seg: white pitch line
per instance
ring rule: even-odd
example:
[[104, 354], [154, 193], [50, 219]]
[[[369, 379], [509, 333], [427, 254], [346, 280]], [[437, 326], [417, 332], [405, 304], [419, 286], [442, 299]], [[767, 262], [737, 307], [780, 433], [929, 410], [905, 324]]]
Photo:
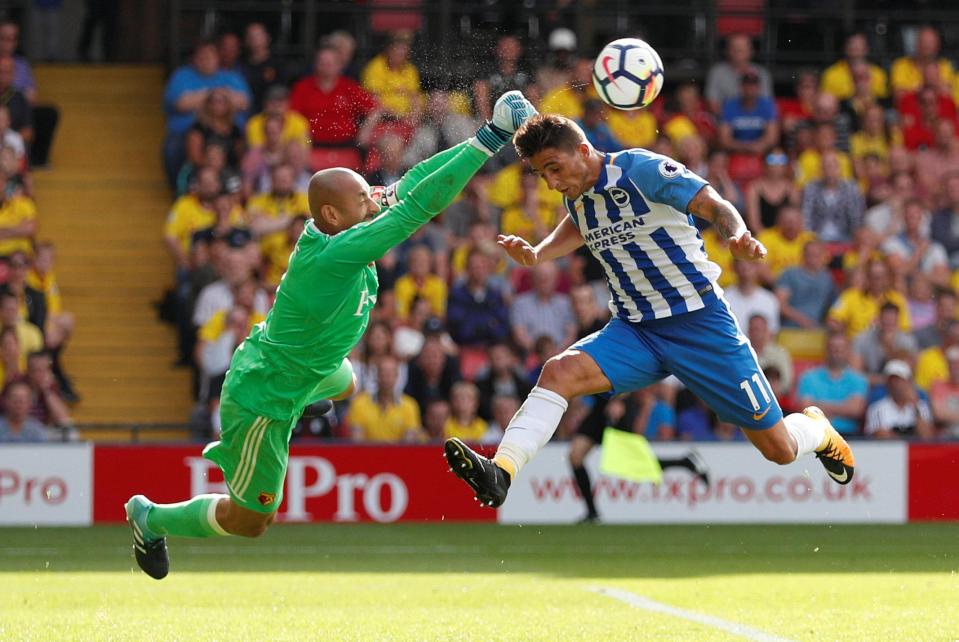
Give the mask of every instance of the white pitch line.
[[714, 616], [699, 613], [671, 606], [625, 590], [608, 587], [589, 587], [587, 590], [621, 601], [633, 607], [677, 617], [709, 626], [758, 642], [790, 642], [788, 638], [783, 638], [733, 622], [730, 622]]

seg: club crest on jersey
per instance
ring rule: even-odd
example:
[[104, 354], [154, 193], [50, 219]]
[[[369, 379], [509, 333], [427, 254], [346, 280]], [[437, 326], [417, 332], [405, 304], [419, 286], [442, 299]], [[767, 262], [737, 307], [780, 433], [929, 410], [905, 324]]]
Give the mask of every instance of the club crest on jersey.
[[259, 493], [258, 498], [257, 497], [259, 503], [264, 506], [267, 506], [275, 502], [276, 497], [276, 493], [269, 493], [264, 491]]
[[672, 160], [666, 159], [659, 164], [659, 172], [664, 178], [671, 179], [680, 175], [683, 168], [680, 164]]
[[622, 208], [628, 205], [630, 201], [630, 196], [625, 190], [617, 187], [612, 187], [607, 192], [617, 207]]

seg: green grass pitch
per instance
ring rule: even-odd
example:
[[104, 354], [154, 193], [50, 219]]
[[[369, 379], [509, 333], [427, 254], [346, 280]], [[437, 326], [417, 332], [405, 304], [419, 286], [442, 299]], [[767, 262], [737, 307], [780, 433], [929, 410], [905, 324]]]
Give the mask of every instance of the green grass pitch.
[[[172, 574], [159, 583], [140, 573], [132, 559], [127, 527], [76, 529], [0, 529], [0, 640], [723, 640], [772, 638], [799, 640], [959, 640], [959, 525], [849, 526], [575, 526], [565, 527], [427, 524], [419, 525], [278, 525], [260, 539], [171, 540]], [[748, 628], [738, 634], [678, 616], [642, 609], [590, 589], [614, 589]]]

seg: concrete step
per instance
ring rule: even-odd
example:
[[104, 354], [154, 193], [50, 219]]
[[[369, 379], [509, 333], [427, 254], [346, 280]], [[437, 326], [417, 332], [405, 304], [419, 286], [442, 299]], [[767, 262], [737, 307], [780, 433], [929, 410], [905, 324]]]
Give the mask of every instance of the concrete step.
[[[160, 154], [164, 133], [162, 97], [166, 74], [157, 66], [101, 66], [43, 65], [36, 70], [41, 100], [56, 103], [62, 111], [50, 170], [35, 173], [40, 237], [54, 241], [58, 250], [58, 272], [65, 308], [77, 315], [78, 331], [64, 354], [64, 361], [84, 400], [72, 411], [78, 421], [119, 422], [185, 422], [191, 407], [189, 370], [170, 367], [176, 356], [175, 330], [157, 320], [154, 304], [173, 280], [173, 268], [161, 238], [163, 223], [172, 200], [163, 179]], [[171, 436], [183, 439], [182, 431]]]

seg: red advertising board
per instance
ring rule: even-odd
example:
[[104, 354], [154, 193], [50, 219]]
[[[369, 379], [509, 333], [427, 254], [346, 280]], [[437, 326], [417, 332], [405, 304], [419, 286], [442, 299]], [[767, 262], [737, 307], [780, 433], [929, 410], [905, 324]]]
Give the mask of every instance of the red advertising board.
[[908, 517], [910, 521], [947, 520], [959, 520], [959, 444], [911, 444], [909, 448], [909, 490]]
[[[496, 511], [481, 508], [472, 498], [467, 488], [448, 472], [441, 448], [433, 446], [296, 446], [292, 447], [283, 502], [277, 518], [284, 521], [388, 522], [405, 521], [496, 521]], [[123, 504], [131, 495], [141, 493], [158, 502], [176, 502], [205, 492], [226, 492], [221, 470], [200, 456], [200, 446], [141, 447], [129, 446], [96, 446], [94, 453], [94, 522], [118, 522], [124, 519]]]

